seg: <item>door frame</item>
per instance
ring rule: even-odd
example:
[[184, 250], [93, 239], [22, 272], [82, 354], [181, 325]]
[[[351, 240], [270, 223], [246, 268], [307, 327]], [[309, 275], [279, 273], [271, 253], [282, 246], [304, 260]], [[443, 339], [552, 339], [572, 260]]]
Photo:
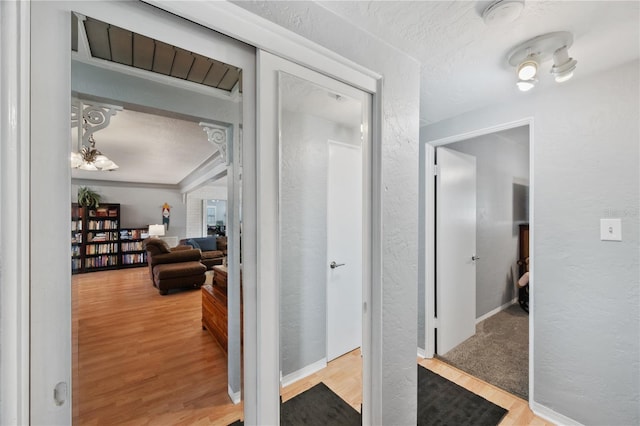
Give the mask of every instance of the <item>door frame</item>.
[[[31, 51], [30, 36], [31, 3], [26, 2], [0, 2], [2, 24], [0, 28], [0, 61], [3, 71], [0, 81], [0, 121], [4, 143], [0, 148], [1, 181], [2, 215], [0, 238], [3, 247], [15, 248], [14, 253], [4, 253], [0, 306], [2, 335], [0, 371], [5, 378], [0, 386], [1, 397], [0, 423], [25, 424], [48, 415], [51, 401], [35, 404], [30, 402], [32, 371], [36, 366], [28, 362], [32, 347], [28, 333], [43, 324], [34, 324], [31, 315], [40, 307], [30, 301], [32, 278], [29, 263], [32, 250], [30, 220], [26, 214], [32, 206], [29, 194], [31, 171], [31, 126], [30, 103], [31, 83], [29, 72]], [[286, 29], [228, 2], [176, 2], [157, 0], [146, 0], [152, 5], [259, 48], [267, 49], [324, 74], [345, 82], [372, 94], [371, 153], [371, 202], [373, 213], [371, 220], [371, 259], [380, 260], [382, 251], [382, 185], [381, 181], [382, 159], [382, 76]], [[257, 377], [264, 360], [257, 348], [270, 343], [257, 334], [257, 317], [245, 322], [245, 423], [257, 423], [266, 407], [259, 395], [263, 392], [279, 392], [264, 387]], [[257, 175], [255, 146], [242, 152], [244, 175], [247, 184], [243, 192], [244, 234], [246, 241], [243, 258], [249, 262], [265, 249], [258, 246], [257, 232], [256, 189]], [[363, 415], [381, 419], [382, 395], [380, 390], [383, 374], [381, 353], [373, 350], [363, 369], [363, 398], [371, 402], [365, 405]], [[372, 262], [370, 273], [371, 290], [370, 323], [365, 328], [373, 343], [379, 345], [382, 340], [382, 270], [379, 262]], [[243, 272], [243, 279], [255, 285], [260, 269], [249, 268]], [[257, 308], [257, 295], [246, 292], [244, 309]], [[71, 355], [69, 346], [68, 362], [67, 383], [71, 379], [70, 365]], [[63, 411], [71, 409], [64, 405], [56, 408], [65, 419]], [[247, 123], [255, 123], [255, 116], [243, 117]], [[247, 137], [256, 130], [245, 127], [244, 131]], [[43, 390], [43, 394], [50, 395], [50, 390]]]
[[[435, 204], [429, 201], [435, 199], [435, 148], [441, 146], [518, 127], [529, 125], [529, 215], [530, 232], [529, 236], [530, 258], [530, 270], [534, 270], [535, 260], [534, 240], [535, 236], [534, 215], [535, 184], [534, 179], [534, 117], [526, 117], [521, 119], [479, 129], [465, 133], [428, 141], [421, 142], [422, 154], [420, 158], [421, 165], [420, 169], [424, 171], [423, 179], [420, 183], [420, 201], [421, 209], [424, 213], [420, 238], [425, 242], [422, 262], [425, 287], [424, 295], [425, 317], [425, 349], [418, 348], [418, 355], [425, 358], [433, 358], [435, 354], [435, 331], [436, 325], [434, 296], [436, 287], [435, 276], [436, 243], [435, 226]], [[530, 275], [530, 283], [529, 302], [530, 306], [529, 321], [529, 402], [533, 402], [534, 384], [534, 348], [535, 278]]]

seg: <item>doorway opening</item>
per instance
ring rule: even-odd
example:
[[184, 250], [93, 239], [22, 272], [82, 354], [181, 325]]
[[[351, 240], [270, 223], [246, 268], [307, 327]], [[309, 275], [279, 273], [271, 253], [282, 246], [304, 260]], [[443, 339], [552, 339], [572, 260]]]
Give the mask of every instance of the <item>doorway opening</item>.
[[[438, 166], [434, 186], [435, 191], [444, 191], [437, 196], [434, 253], [437, 257], [435, 268], [435, 284], [432, 291], [437, 330], [427, 334], [427, 343], [431, 334], [433, 341], [433, 354], [456, 367], [525, 399], [529, 396], [529, 341], [530, 317], [521, 306], [521, 279], [528, 269], [530, 210], [530, 170], [532, 146], [530, 139], [530, 122], [520, 122], [494, 129], [480, 131], [472, 137], [466, 136], [433, 143]], [[458, 179], [462, 169], [445, 169], [448, 155], [470, 158], [477, 167], [476, 183], [472, 183], [473, 194], [462, 195], [456, 187], [450, 188], [438, 180]], [[452, 209], [460, 210], [465, 197], [475, 198], [470, 208], [472, 212], [468, 218], [475, 229], [470, 231], [467, 223], [447, 223], [452, 217]], [[461, 280], [448, 270], [451, 262], [458, 262], [455, 272], [468, 268], [469, 275]], [[451, 242], [453, 238], [464, 238], [458, 235], [462, 229], [467, 229], [468, 238], [450, 248], [441, 240]], [[450, 200], [451, 193], [461, 198]], [[468, 306], [462, 310], [463, 302], [468, 302]]]
[[[147, 37], [143, 26], [121, 27], [87, 13], [74, 12], [71, 16], [71, 100], [74, 107], [75, 130], [69, 147], [77, 153], [85, 146], [88, 131], [97, 142], [96, 146], [120, 167], [112, 172], [93, 171], [89, 163], [71, 171], [71, 195], [74, 203], [79, 187], [89, 187], [101, 196], [99, 207], [72, 205], [72, 263], [73, 423], [138, 420], [173, 423], [172, 419], [199, 419], [203, 412], [230, 423], [242, 417], [241, 393], [240, 310], [229, 300], [216, 322], [227, 341], [223, 344], [205, 324], [200, 286], [224, 287], [225, 302], [232, 291], [239, 302], [239, 255], [240, 172], [237, 165], [243, 112], [242, 68], [212, 58], [216, 51], [193, 52], [169, 43], [172, 37]], [[144, 245], [158, 226], [159, 240], [164, 240], [168, 264], [181, 274], [163, 280]], [[206, 200], [214, 195], [226, 201], [215, 203], [210, 236]], [[225, 267], [224, 283], [211, 279], [216, 267]], [[203, 238], [202, 247], [187, 246], [193, 238]], [[213, 184], [224, 177], [224, 187]], [[103, 209], [109, 213], [107, 219], [100, 217]], [[102, 127], [104, 113], [111, 114]], [[140, 394], [148, 396], [141, 404]]]

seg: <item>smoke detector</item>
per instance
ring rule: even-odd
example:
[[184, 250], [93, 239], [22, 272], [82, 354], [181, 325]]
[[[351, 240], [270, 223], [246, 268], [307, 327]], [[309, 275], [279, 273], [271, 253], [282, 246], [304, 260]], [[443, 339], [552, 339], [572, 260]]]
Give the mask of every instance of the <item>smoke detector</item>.
[[497, 0], [488, 5], [482, 13], [482, 17], [486, 25], [490, 26], [509, 23], [515, 21], [520, 15], [524, 7], [524, 0]]

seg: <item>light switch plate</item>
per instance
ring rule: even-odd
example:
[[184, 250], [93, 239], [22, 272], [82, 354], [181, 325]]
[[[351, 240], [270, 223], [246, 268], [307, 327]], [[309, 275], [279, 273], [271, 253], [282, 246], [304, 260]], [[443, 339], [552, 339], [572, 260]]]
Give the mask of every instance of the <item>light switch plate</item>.
[[600, 232], [602, 241], [622, 241], [621, 219], [618, 218], [614, 219], [601, 219], [600, 222], [601, 227]]

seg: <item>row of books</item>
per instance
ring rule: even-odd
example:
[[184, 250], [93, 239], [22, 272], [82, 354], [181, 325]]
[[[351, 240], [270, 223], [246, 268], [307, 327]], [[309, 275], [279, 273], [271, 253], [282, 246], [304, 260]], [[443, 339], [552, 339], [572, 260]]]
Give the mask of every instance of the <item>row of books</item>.
[[115, 229], [118, 229], [118, 221], [116, 220], [92, 220], [88, 222], [88, 229], [91, 230]]
[[141, 253], [137, 254], [124, 254], [122, 257], [122, 263], [125, 265], [130, 265], [134, 264], [145, 263], [146, 261], [146, 253]]
[[71, 243], [74, 244], [81, 244], [83, 240], [83, 237], [81, 232], [76, 232], [78, 233], [73, 234], [71, 239]]
[[72, 258], [71, 261], [72, 272], [75, 271], [79, 270], [81, 267], [81, 259], [77, 258]]
[[125, 252], [128, 251], [136, 251], [143, 250], [143, 247], [142, 242], [128, 242], [126, 243], [121, 243], [121, 251]]
[[87, 234], [87, 242], [98, 242], [113, 241], [117, 241], [118, 239], [118, 234], [115, 232], [92, 233], [91, 233], [91, 232]]
[[114, 255], [103, 255], [103, 256], [88, 258], [85, 259], [85, 268], [93, 268], [111, 266], [116, 266], [118, 262], [118, 257]]
[[71, 222], [71, 230], [74, 231], [81, 231], [82, 229], [82, 221], [80, 220], [76, 220]]
[[118, 253], [118, 243], [109, 243], [107, 244], [99, 244], [86, 246], [85, 254], [88, 255], [103, 254]]
[[123, 229], [121, 230], [120, 231], [120, 239], [123, 240], [141, 239], [145, 239], [149, 237], [148, 233], [146, 229]]

